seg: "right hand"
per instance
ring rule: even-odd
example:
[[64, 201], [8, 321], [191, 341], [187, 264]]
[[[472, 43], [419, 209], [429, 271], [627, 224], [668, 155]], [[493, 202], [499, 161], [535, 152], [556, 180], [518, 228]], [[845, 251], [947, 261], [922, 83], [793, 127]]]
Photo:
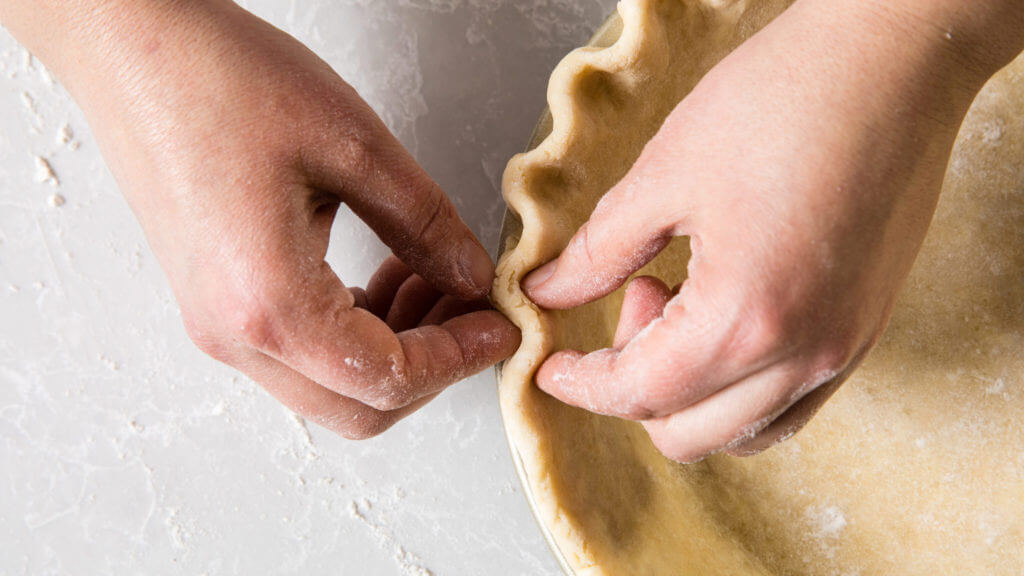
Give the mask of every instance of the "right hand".
[[[82, 103], [107, 159], [173, 286], [190, 337], [208, 354], [247, 373], [287, 406], [315, 422], [353, 439], [374, 436], [426, 403], [447, 386], [509, 356], [519, 344], [518, 329], [484, 303], [494, 274], [492, 261], [441, 190], [403, 148], [364, 101], [329, 66], [294, 39], [229, 2], [146, 2], [109, 3], [89, 21], [103, 56], [52, 66]], [[324, 260], [334, 215], [343, 201], [394, 251], [364, 291], [347, 288]]]

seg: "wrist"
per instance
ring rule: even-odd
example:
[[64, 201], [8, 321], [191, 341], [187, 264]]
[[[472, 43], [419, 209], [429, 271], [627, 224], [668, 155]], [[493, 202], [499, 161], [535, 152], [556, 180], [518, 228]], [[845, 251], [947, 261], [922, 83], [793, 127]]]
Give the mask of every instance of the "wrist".
[[1024, 48], [1024, 0], [900, 0], [889, 3], [878, 1], [877, 5], [886, 5], [894, 16], [919, 29], [920, 33], [929, 35], [944, 43], [951, 56], [955, 58], [966, 68], [964, 74], [976, 74], [986, 79], [1013, 60]]
[[990, 23], [1001, 13], [995, 8], [1013, 3], [1024, 4], [1024, 0], [978, 0], [978, 6], [991, 4], [989, 11], [972, 11], [975, 2], [954, 0], [799, 0], [769, 28], [776, 28], [777, 60], [790, 62], [795, 71], [794, 78], [817, 91], [827, 88], [833, 95], [848, 102], [854, 115], [869, 114], [871, 110], [908, 119], [910, 114], [929, 125], [937, 123], [955, 128], [986, 81], [1016, 55], [1024, 41], [1024, 26], [997, 26]]
[[[932, 52], [934, 61], [944, 73], [958, 76], [960, 81], [975, 84], [978, 90], [989, 78], [1006, 65], [1024, 49], [1024, 0], [842, 0], [833, 4], [845, 7], [853, 16], [860, 15], [870, 21], [876, 21], [903, 36], [905, 42], [919, 45]], [[805, 2], [814, 2], [819, 0], [801, 0]]]
[[227, 0], [180, 1], [176, 0], [0, 0], [0, 18], [13, 35], [47, 66], [84, 107], [89, 107], [90, 100], [109, 99], [119, 92], [136, 92], [147, 79], [158, 77], [163, 68], [183, 68], [189, 65], [187, 54], [193, 46], [202, 44], [217, 20], [214, 16], [243, 11]]

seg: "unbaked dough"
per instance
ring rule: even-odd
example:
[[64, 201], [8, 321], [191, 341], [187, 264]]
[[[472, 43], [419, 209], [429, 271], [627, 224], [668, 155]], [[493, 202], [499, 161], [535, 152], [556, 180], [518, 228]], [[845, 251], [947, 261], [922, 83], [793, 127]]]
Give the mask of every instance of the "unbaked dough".
[[[622, 0], [611, 34], [617, 41], [575, 50], [554, 70], [547, 94], [551, 113], [540, 132], [549, 134], [537, 148], [510, 161], [502, 187], [512, 215], [494, 294], [497, 306], [523, 329], [523, 346], [503, 368], [499, 395], [509, 436], [523, 467], [541, 521], [576, 574], [595, 575], [1019, 575], [1024, 574], [1024, 59], [1019, 59], [993, 79], [978, 98], [959, 135], [934, 222], [881, 343], [805, 430], [789, 441], [753, 458], [712, 457], [696, 465], [679, 465], [659, 455], [639, 425], [570, 408], [538, 390], [531, 379], [547, 355], [563, 348], [594, 350], [610, 345], [621, 301], [621, 292], [570, 312], [540, 311], [518, 288], [524, 274], [556, 256], [588, 216], [598, 199], [624, 175], [669, 112], [716, 62], [787, 7], [785, 0]], [[684, 279], [687, 245], [677, 241], [644, 271], [674, 284]]]

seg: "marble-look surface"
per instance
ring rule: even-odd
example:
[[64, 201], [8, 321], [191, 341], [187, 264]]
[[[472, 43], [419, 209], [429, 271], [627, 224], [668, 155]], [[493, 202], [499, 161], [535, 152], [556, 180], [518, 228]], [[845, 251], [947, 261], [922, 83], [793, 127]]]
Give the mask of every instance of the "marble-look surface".
[[[461, 383], [379, 439], [350, 443], [291, 415], [248, 379], [200, 354], [186, 338], [172, 294], [103, 161], [78, 108], [38, 62], [0, 28], [0, 575], [57, 574], [555, 575], [559, 571], [531, 517], [515, 476], [501, 426], [492, 370]], [[506, 160], [523, 147], [543, 107], [547, 75], [561, 57], [586, 38], [614, 8], [613, 0], [250, 0], [243, 4], [308, 44], [362, 93], [437, 181], [450, 193], [461, 213], [488, 246], [495, 246], [503, 208], [497, 186]], [[363, 284], [387, 253], [353, 216], [343, 213], [336, 224], [329, 259], [346, 283]]]

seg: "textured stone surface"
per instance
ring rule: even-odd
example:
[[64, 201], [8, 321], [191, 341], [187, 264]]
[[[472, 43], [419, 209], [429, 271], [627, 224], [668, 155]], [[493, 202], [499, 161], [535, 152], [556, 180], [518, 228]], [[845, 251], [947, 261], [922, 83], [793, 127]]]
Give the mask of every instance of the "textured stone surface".
[[[38, 62], [0, 29], [0, 519], [0, 574], [245, 574], [554, 575], [558, 572], [525, 504], [503, 439], [492, 372], [465, 381], [379, 439], [348, 443], [291, 415], [245, 378], [201, 355], [187, 340], [170, 290], [101, 158], [82, 114]], [[615, 5], [612, 0], [252, 0], [242, 3], [308, 44], [357, 88], [454, 199], [463, 216], [489, 246], [495, 245], [502, 212], [497, 183], [507, 158], [522, 148], [542, 108], [547, 75], [564, 53], [583, 42]], [[361, 285], [386, 254], [381, 245], [349, 214], [340, 215], [328, 259], [346, 281]]]

